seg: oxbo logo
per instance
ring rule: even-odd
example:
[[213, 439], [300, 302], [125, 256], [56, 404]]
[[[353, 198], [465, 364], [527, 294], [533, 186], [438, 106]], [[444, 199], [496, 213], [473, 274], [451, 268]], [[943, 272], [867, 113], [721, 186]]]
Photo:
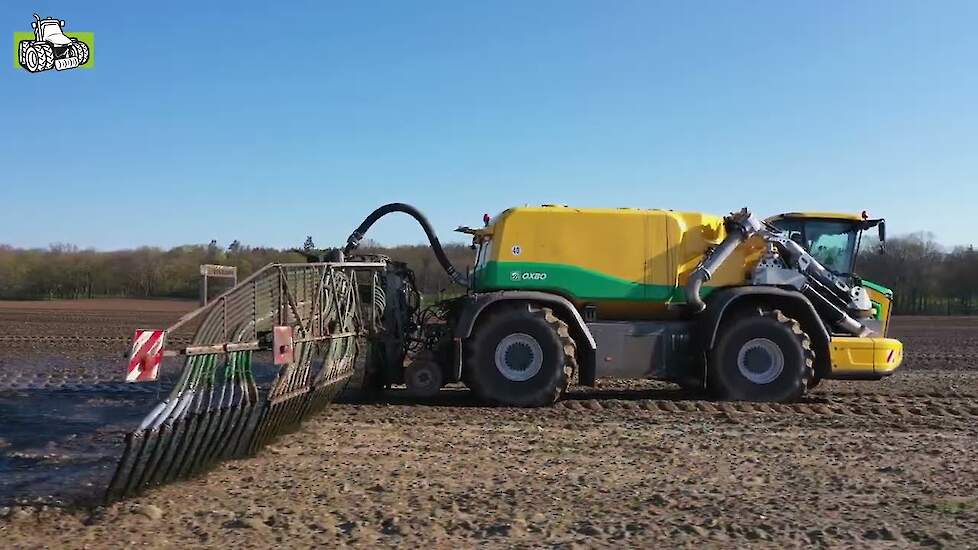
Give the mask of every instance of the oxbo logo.
[[511, 281], [542, 281], [546, 280], [548, 275], [544, 272], [527, 272], [511, 271]]

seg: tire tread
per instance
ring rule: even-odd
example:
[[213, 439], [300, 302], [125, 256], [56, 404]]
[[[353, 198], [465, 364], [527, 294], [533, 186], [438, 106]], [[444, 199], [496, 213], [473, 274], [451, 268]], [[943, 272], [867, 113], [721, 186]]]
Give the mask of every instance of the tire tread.
[[[806, 389], [813, 386], [815, 378], [814, 363], [815, 356], [810, 338], [801, 325], [797, 320], [786, 315], [779, 309], [762, 310], [748, 317], [752, 319], [768, 318], [785, 327], [798, 343], [803, 355], [803, 362], [800, 383], [795, 393], [786, 397], [781, 401], [795, 401], [803, 395]], [[722, 399], [730, 398], [729, 390], [718, 386], [717, 382], [710, 382], [708, 377], [708, 384], [712, 385], [712, 393]], [[713, 353], [720, 353], [715, 349]]]
[[[463, 370], [463, 378], [479, 400], [495, 404], [535, 407], [551, 405], [560, 399], [577, 371], [576, 350], [576, 343], [570, 335], [569, 326], [555, 314], [551, 308], [526, 302], [488, 311], [479, 321], [479, 326], [492, 326], [505, 320], [516, 312], [520, 315], [528, 314], [541, 320], [553, 331], [557, 338], [563, 355], [562, 367], [555, 384], [518, 401], [508, 400], [501, 396], [491, 394], [477, 380], [473, 373], [467, 372], [469, 367]], [[484, 342], [478, 329], [464, 348], [466, 366], [480, 365], [478, 359], [487, 356], [488, 350], [483, 349], [488, 343]]]

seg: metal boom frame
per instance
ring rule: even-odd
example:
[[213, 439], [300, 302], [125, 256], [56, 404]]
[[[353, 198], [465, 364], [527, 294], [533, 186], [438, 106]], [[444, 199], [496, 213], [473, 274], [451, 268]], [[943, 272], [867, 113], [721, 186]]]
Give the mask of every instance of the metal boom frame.
[[[182, 317], [166, 331], [168, 335], [200, 323], [187, 346], [164, 350], [165, 357], [184, 356], [184, 366], [168, 397], [154, 407], [136, 430], [126, 435], [124, 451], [106, 493], [106, 502], [136, 494], [148, 487], [191, 476], [223, 460], [253, 455], [276, 435], [292, 427], [333, 400], [351, 377], [364, 340], [375, 320], [361, 318], [360, 284], [377, 285], [377, 274], [388, 266], [381, 262], [338, 262], [268, 265], [201, 308]], [[257, 383], [251, 359], [255, 351], [272, 351], [272, 334], [275, 327], [291, 327], [294, 336], [292, 361], [277, 368], [269, 386]]]

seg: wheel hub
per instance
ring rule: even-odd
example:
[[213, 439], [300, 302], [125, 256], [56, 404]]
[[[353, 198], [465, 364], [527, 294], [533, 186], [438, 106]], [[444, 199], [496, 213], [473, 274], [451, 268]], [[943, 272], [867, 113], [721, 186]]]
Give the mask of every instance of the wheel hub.
[[785, 362], [784, 354], [776, 343], [766, 338], [755, 338], [745, 343], [741, 348], [737, 357], [737, 366], [740, 373], [751, 382], [760, 385], [771, 383], [779, 377], [784, 370]]
[[497, 369], [506, 379], [518, 382], [526, 381], [534, 377], [541, 369], [543, 362], [543, 353], [541, 345], [534, 337], [524, 333], [514, 333], [503, 338], [496, 347], [494, 358], [494, 362]]
[[431, 386], [433, 382], [431, 372], [427, 370], [419, 370], [414, 374], [413, 381], [415, 386], [420, 387], [427, 387]]
[[405, 381], [409, 393], [415, 396], [425, 398], [433, 397], [438, 394], [442, 385], [442, 377], [440, 367], [435, 363], [424, 360], [420, 360], [411, 364], [407, 369], [405, 373]]

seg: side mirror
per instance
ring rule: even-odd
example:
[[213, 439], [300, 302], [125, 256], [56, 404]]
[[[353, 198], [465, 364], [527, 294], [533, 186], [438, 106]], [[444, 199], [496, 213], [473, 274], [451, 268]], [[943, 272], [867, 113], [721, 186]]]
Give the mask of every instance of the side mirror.
[[886, 238], [886, 226], [885, 221], [881, 221], [878, 227], [878, 234], [881, 244], [885, 242]]
[[36, 22], [32, 22], [31, 25], [33, 29], [37, 29], [37, 24]]
[[63, 28], [65, 26], [66, 22], [64, 20], [60, 20], [59, 22], [61, 27]]

